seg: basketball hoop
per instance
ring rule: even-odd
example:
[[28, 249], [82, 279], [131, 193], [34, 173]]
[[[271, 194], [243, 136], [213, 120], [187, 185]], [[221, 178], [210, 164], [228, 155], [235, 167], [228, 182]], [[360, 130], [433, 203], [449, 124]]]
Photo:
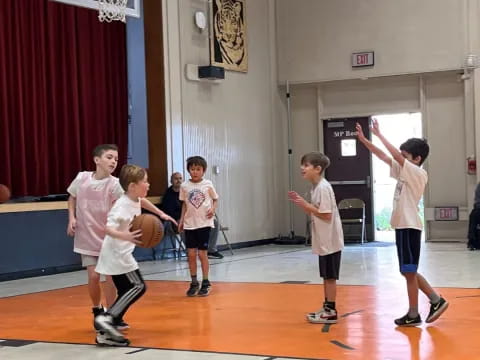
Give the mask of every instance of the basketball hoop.
[[98, 0], [99, 6], [99, 13], [98, 17], [101, 22], [121, 21], [126, 22], [125, 16], [125, 12], [128, 0]]

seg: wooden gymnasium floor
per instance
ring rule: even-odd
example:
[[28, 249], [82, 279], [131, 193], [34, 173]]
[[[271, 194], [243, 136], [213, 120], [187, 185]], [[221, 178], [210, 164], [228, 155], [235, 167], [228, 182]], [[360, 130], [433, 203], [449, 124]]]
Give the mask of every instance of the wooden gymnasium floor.
[[[194, 352], [190, 359], [230, 358], [236, 354], [242, 359], [281, 359], [285, 358], [306, 359], [388, 359], [392, 360], [423, 359], [480, 359], [480, 305], [480, 291], [476, 288], [459, 288], [445, 287], [438, 289], [450, 302], [449, 310], [438, 321], [415, 328], [395, 328], [393, 318], [403, 314], [406, 308], [404, 282], [399, 282], [395, 287], [364, 285], [340, 285], [338, 289], [339, 309], [341, 318], [338, 324], [329, 326], [309, 324], [304, 319], [305, 312], [315, 310], [322, 301], [322, 288], [320, 284], [285, 283], [216, 281], [211, 296], [189, 298], [184, 295], [189, 283], [183, 281], [147, 280], [147, 294], [127, 314], [126, 319], [131, 327], [126, 333], [132, 343], [130, 348], [122, 348], [123, 354], [131, 348], [129, 359], [135, 359], [134, 353], [148, 349], [157, 349]], [[54, 344], [94, 344], [94, 334], [85, 285], [0, 298], [0, 339], [8, 340], [0, 343], [0, 359], [14, 358], [4, 354], [2, 344], [17, 344], [9, 339]], [[214, 274], [216, 265], [220, 269], [226, 265], [231, 273], [242, 261], [250, 263], [256, 259], [227, 259], [211, 266]], [[304, 257], [311, 257], [307, 249], [294, 254], [285, 255], [279, 263], [290, 266]], [[92, 358], [105, 359], [103, 349], [90, 345]], [[428, 308], [427, 299], [420, 295], [420, 310], [424, 319]], [[53, 355], [44, 359], [61, 359]], [[185, 271], [177, 267], [174, 272]], [[394, 251], [393, 247], [382, 251]], [[393, 267], [387, 263], [385, 269]], [[358, 258], [358, 252], [351, 255]], [[350, 256], [346, 249], [346, 259]]]
[[[339, 286], [338, 297], [345, 300], [341, 306], [342, 318], [338, 324], [330, 326], [308, 324], [303, 317], [304, 311], [316, 309], [319, 298], [319, 285], [304, 284], [216, 283], [214, 291], [208, 298], [188, 298], [184, 296], [185, 282], [163, 281], [148, 281], [148, 292], [129, 313], [127, 319], [131, 326], [127, 333], [132, 342], [131, 346], [138, 347], [258, 355], [272, 358], [281, 357], [320, 359], [453, 359], [450, 354], [454, 350], [456, 359], [469, 359], [480, 358], [480, 326], [473, 326], [480, 318], [478, 290], [444, 288], [441, 293], [451, 300], [450, 308], [438, 322], [416, 328], [394, 328], [392, 321], [402, 310], [398, 300], [403, 294], [393, 291], [380, 292], [373, 286]], [[94, 334], [91, 328], [91, 318], [85, 310], [88, 306], [85, 285], [68, 288], [0, 299], [2, 314], [0, 326], [0, 338], [83, 344], [94, 344]]]

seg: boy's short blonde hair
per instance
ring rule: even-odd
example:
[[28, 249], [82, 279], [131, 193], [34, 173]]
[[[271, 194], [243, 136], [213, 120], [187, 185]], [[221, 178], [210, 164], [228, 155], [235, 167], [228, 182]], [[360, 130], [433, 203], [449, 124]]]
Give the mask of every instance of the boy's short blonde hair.
[[128, 191], [128, 186], [132, 183], [136, 183], [144, 179], [146, 174], [146, 170], [139, 166], [131, 164], [127, 164], [122, 167], [120, 172], [119, 179], [120, 184], [124, 190], [124, 191]]
[[304, 155], [301, 159], [301, 164], [303, 165], [307, 163], [312, 165], [315, 167], [320, 166], [322, 169], [321, 173], [322, 175], [326, 168], [328, 168], [330, 164], [330, 160], [325, 154], [318, 152], [312, 152]]

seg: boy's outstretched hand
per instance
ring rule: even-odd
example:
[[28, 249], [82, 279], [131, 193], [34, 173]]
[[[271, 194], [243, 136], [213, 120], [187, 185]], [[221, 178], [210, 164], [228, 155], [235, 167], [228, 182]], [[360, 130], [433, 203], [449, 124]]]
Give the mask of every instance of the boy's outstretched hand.
[[376, 136], [380, 136], [380, 130], [378, 122], [376, 119], [372, 119], [372, 123], [371, 128], [372, 133], [376, 135]]
[[288, 193], [288, 197], [291, 201], [300, 206], [304, 205], [306, 202], [304, 198], [300, 196], [297, 192], [293, 191], [289, 191]]
[[363, 132], [363, 130], [360, 124], [358, 123], [356, 123], [357, 136], [360, 141], [366, 140], [366, 138]]

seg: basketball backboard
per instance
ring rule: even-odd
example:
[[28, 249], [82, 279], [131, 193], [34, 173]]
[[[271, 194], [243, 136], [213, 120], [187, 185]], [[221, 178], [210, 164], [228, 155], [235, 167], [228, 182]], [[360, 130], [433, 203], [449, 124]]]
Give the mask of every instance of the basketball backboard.
[[[97, 10], [99, 9], [99, 5], [97, 0], [50, 0], [63, 3], [71, 5], [83, 7]], [[127, 6], [125, 12], [125, 16], [135, 17], [139, 18], [141, 16], [140, 7], [140, 0], [127, 0]]]

